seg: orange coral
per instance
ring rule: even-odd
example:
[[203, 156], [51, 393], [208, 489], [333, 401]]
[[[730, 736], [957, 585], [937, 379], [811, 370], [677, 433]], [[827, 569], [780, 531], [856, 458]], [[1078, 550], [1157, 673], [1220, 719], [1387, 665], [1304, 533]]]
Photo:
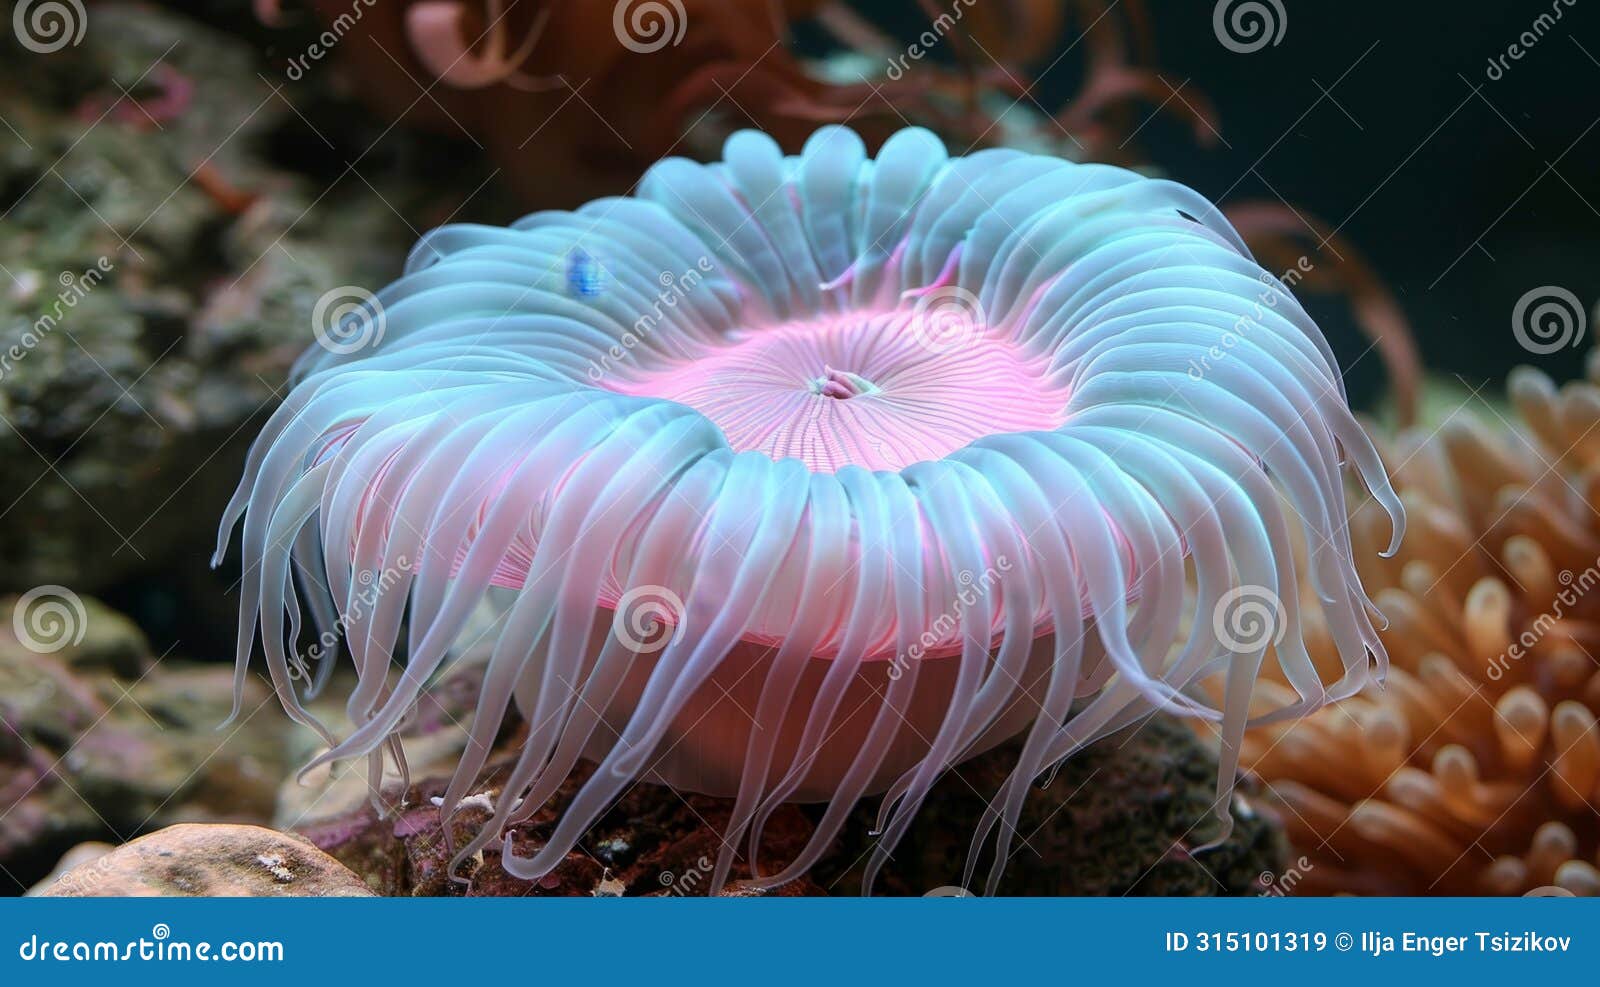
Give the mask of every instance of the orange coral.
[[[1391, 623], [1383, 635], [1392, 663], [1386, 685], [1295, 724], [1259, 729], [1248, 738], [1244, 761], [1265, 780], [1293, 841], [1313, 864], [1300, 887], [1301, 893], [1518, 894], [1552, 886], [1577, 894], [1600, 894], [1600, 732], [1595, 724], [1600, 698], [1600, 487], [1600, 359], [1590, 361], [1589, 379], [1558, 388], [1543, 374], [1522, 367], [1508, 381], [1516, 421], [1483, 421], [1458, 411], [1433, 434], [1411, 430], [1390, 441], [1385, 454], [1412, 523], [1398, 558], [1365, 566], [1362, 577]], [[1373, 557], [1386, 536], [1376, 517], [1359, 510], [1351, 521], [1358, 562]], [[1331, 656], [1332, 642], [1323, 637], [1318, 648]]]

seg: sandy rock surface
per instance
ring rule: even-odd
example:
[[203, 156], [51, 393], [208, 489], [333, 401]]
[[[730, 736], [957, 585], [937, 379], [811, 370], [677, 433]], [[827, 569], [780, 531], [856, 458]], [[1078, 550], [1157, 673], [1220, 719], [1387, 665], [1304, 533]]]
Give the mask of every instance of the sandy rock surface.
[[38, 893], [44, 897], [308, 896], [313, 897], [371, 896], [373, 892], [360, 877], [303, 838], [255, 826], [223, 824], [179, 824], [142, 837], [66, 871]]

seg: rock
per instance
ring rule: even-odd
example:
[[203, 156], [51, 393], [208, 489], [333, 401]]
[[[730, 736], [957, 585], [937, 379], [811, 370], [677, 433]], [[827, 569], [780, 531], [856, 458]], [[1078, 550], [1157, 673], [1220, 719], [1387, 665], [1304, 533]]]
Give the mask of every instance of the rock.
[[[1157, 716], [1138, 728], [1099, 743], [1066, 763], [1049, 787], [1034, 791], [1023, 812], [1020, 838], [999, 891], [1014, 895], [1242, 895], [1262, 893], [1261, 875], [1280, 873], [1287, 853], [1280, 830], [1267, 817], [1254, 814], [1245, 796], [1235, 801], [1235, 831], [1221, 846], [1201, 852], [1215, 780], [1216, 759], [1183, 723]], [[732, 802], [637, 784], [596, 825], [556, 871], [537, 883], [511, 877], [500, 864], [500, 844], [493, 844], [450, 880], [448, 842], [431, 799], [443, 793], [449, 774], [445, 770], [405, 791], [386, 789], [382, 813], [368, 804], [299, 828], [307, 837], [357, 871], [384, 895], [705, 895]], [[921, 895], [960, 885], [969, 840], [990, 796], [1010, 771], [1018, 752], [1013, 742], [967, 763], [940, 782], [873, 891], [884, 895]], [[877, 803], [871, 799], [860, 807], [836, 846], [809, 876], [768, 894], [787, 895], [859, 894]], [[774, 813], [764, 834], [762, 855], [770, 863], [794, 858], [813, 831], [821, 807], [790, 805]], [[490, 817], [514, 755], [516, 735], [506, 738], [481, 789], [458, 810], [451, 835], [460, 846]], [[519, 857], [537, 849], [591, 768], [583, 767], [561, 788], [550, 806], [510, 833]], [[741, 893], [735, 885], [715, 893]]]
[[[483, 667], [469, 655], [461, 666], [427, 692], [404, 736], [410, 776], [420, 781], [405, 790], [391, 769], [376, 808], [361, 765], [337, 765], [327, 777], [309, 788], [287, 780], [279, 794], [278, 819], [351, 867], [384, 895], [563, 896], [706, 894], [719, 839], [710, 824], [725, 825], [732, 802], [692, 795], [681, 797], [665, 788], [640, 784], [629, 791], [557, 870], [536, 883], [513, 877], [501, 867], [500, 843], [494, 844], [451, 879], [449, 842], [432, 799], [441, 796], [464, 746]], [[508, 728], [479, 790], [463, 802], [448, 834], [458, 846], [467, 841], [492, 813], [520, 741], [516, 728]], [[785, 807], [775, 814], [766, 833], [769, 853], [795, 854], [813, 827], [797, 807]], [[530, 854], [553, 828], [558, 814], [549, 808], [513, 831], [518, 855]], [[585, 765], [558, 792], [554, 805], [569, 799], [593, 767]], [[814, 884], [803, 880], [782, 893], [823, 893]]]
[[[501, 866], [500, 844], [495, 843], [450, 880], [447, 839], [432, 799], [443, 792], [448, 775], [424, 780], [407, 793], [386, 791], [386, 814], [367, 806], [301, 829], [302, 834], [362, 875], [383, 895], [551, 896], [706, 895], [719, 841], [717, 827], [726, 825], [732, 802], [641, 784], [628, 791], [556, 870], [536, 883], [511, 876]], [[455, 845], [462, 845], [488, 819], [510, 764], [502, 759], [477, 794], [466, 800], [451, 824]], [[798, 806], [785, 806], [774, 814], [765, 833], [764, 849], [774, 860], [797, 853], [813, 826]], [[513, 844], [519, 856], [531, 854], [554, 827], [559, 814], [551, 807], [513, 830]], [[592, 768], [584, 766], [558, 791], [554, 805], [569, 800]], [[824, 891], [807, 878], [772, 894], [824, 895]]]
[[[1046, 787], [1035, 786], [1025, 804], [999, 893], [1016, 896], [1212, 896], [1261, 894], [1285, 865], [1289, 852], [1280, 826], [1251, 807], [1251, 780], [1243, 779], [1233, 805], [1235, 824], [1230, 837], [1216, 848], [1199, 849], [1216, 831], [1207, 814], [1214, 798], [1217, 757], [1183, 721], [1159, 715], [1095, 744], [1064, 762]], [[1013, 741], [961, 766], [939, 783], [878, 880], [875, 894], [922, 895], [944, 888], [960, 888], [972, 835], [988, 801], [1015, 764], [1018, 742]], [[871, 844], [868, 837], [878, 805], [871, 801], [859, 807], [837, 850], [819, 866], [815, 876], [824, 886], [857, 893]], [[985, 856], [976, 872], [974, 892], [982, 892], [989, 865]]]
[[217, 896], [250, 896], [347, 897], [372, 896], [372, 892], [357, 875], [304, 839], [257, 826], [221, 824], [179, 824], [144, 836], [70, 870], [39, 892], [42, 897]]
[[284, 738], [289, 724], [269, 692], [254, 675], [247, 679], [240, 718], [226, 730], [218, 731], [233, 706], [231, 667], [154, 658], [133, 625], [90, 598], [61, 597], [59, 637], [35, 636], [49, 629], [31, 609], [49, 605], [42, 597], [30, 601], [0, 600], [0, 841], [0, 867], [24, 884], [36, 880], [66, 848], [88, 839], [126, 839], [151, 829], [188, 820], [264, 822], [271, 818], [277, 785], [289, 768]]
[[83, 632], [81, 639], [62, 655], [75, 669], [110, 673], [122, 679], [138, 679], [149, 667], [151, 652], [149, 643], [143, 632], [132, 620], [91, 597], [81, 597], [85, 615], [80, 625]]
[[53, 886], [66, 874], [81, 866], [90, 864], [116, 849], [114, 845], [99, 841], [88, 841], [75, 846], [64, 854], [50, 873], [25, 892], [25, 896], [41, 896]]

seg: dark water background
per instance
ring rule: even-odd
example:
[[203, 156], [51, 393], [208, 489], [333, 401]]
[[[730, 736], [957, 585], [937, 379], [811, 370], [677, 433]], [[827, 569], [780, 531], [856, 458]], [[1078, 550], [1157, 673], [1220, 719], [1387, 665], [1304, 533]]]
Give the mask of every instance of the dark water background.
[[[1411, 318], [1428, 367], [1476, 383], [1497, 382], [1517, 363], [1533, 362], [1561, 380], [1578, 375], [1587, 346], [1532, 358], [1511, 335], [1511, 312], [1521, 294], [1546, 284], [1566, 287], [1589, 309], [1590, 335], [1600, 294], [1600, 0], [1530, 0], [1481, 2], [1285, 2], [1286, 23], [1281, 42], [1251, 54], [1234, 53], [1218, 43], [1212, 24], [1214, 4], [1205, 0], [1150, 0], [1157, 69], [1172, 86], [1206, 93], [1218, 111], [1225, 145], [1199, 149], [1187, 127], [1163, 115], [1139, 131], [1138, 142], [1171, 176], [1223, 201], [1281, 198], [1336, 228], [1370, 259]], [[1307, 302], [1346, 365], [1367, 346], [1341, 304], [1309, 297]], [[1038, 102], [1052, 109], [1066, 101], [1081, 79], [1082, 51], [1074, 49], [1053, 68], [1035, 66]], [[897, 38], [913, 38], [926, 22], [915, 4], [872, 0], [857, 5]], [[1353, 402], [1370, 405], [1384, 386], [1379, 361], [1371, 356], [1355, 366], [1349, 381]], [[1555, 20], [1519, 60], [1506, 54], [1542, 13]], [[1504, 56], [1506, 68], [1491, 80], [1488, 60]]]

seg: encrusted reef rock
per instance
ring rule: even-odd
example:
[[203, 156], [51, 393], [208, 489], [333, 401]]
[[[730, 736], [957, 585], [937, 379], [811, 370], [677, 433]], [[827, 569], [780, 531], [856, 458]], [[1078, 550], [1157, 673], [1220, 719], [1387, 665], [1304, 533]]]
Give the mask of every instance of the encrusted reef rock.
[[[1251, 780], [1242, 778], [1232, 806], [1235, 824], [1229, 838], [1218, 846], [1201, 850], [1217, 833], [1207, 814], [1215, 796], [1216, 757], [1183, 722], [1159, 715], [1097, 743], [1064, 762], [1048, 784], [1035, 788], [1025, 805], [999, 892], [1005, 895], [1150, 896], [1269, 895], [1287, 868], [1287, 847], [1276, 821], [1254, 810]], [[879, 878], [879, 894], [922, 894], [960, 887], [971, 838], [991, 796], [1009, 773], [1018, 753], [1011, 743], [958, 767], [941, 782]], [[828, 886], [855, 893], [872, 844], [867, 835], [874, 824], [875, 802], [860, 807], [842, 846], [819, 867], [818, 879]], [[988, 868], [988, 857], [981, 859], [972, 891], [980, 891]]]
[[[1204, 822], [1214, 792], [1216, 757], [1180, 722], [1159, 717], [1068, 760], [1050, 785], [1032, 793], [1000, 891], [1012, 895], [1244, 895], [1270, 893], [1276, 876], [1285, 872], [1285, 845], [1275, 824], [1251, 810], [1248, 793], [1235, 799], [1235, 831], [1220, 847], [1198, 850], [1213, 831]], [[631, 789], [554, 872], [537, 883], [510, 877], [501, 866], [498, 842], [464, 865], [451, 881], [446, 837], [431, 799], [443, 793], [453, 753], [412, 774], [423, 779], [408, 792], [387, 788], [379, 806], [364, 804], [302, 822], [296, 828], [387, 895], [705, 895], [732, 802], [641, 784]], [[963, 766], [940, 783], [874, 890], [891, 896], [957, 893], [971, 835], [987, 803], [978, 793], [992, 793], [1010, 770], [1017, 753], [1008, 744]], [[789, 895], [859, 894], [876, 803], [864, 804], [839, 844], [812, 874], [774, 893]], [[793, 858], [811, 834], [818, 807], [790, 805], [773, 814], [764, 836], [763, 859], [772, 863]], [[455, 845], [465, 843], [490, 816], [513, 757], [515, 733], [502, 745], [506, 755], [452, 821]], [[520, 856], [538, 847], [559, 816], [549, 807], [511, 834]], [[569, 800], [586, 776], [582, 771], [563, 786], [553, 805]], [[355, 794], [346, 779], [334, 804], [349, 804]]]
[[37, 879], [66, 848], [88, 839], [124, 839], [173, 822], [198, 819], [261, 822], [271, 819], [277, 782], [291, 769], [284, 738], [289, 726], [265, 688], [254, 677], [247, 681], [240, 721], [219, 732], [232, 707], [232, 668], [218, 664], [196, 664], [152, 656], [141, 633], [124, 618], [88, 597], [0, 599], [0, 864], [7, 873], [23, 884]]
[[[383, 895], [554, 896], [700, 895], [710, 893], [711, 870], [720, 844], [717, 833], [726, 824], [731, 802], [640, 784], [627, 793], [555, 871], [536, 883], [513, 877], [502, 868], [498, 842], [461, 868], [454, 882], [447, 870], [451, 855], [432, 799], [444, 790], [447, 774], [417, 784], [402, 803], [399, 791], [389, 792], [381, 811], [368, 806], [302, 828], [305, 836], [362, 875]], [[489, 817], [510, 764], [506, 761], [466, 803], [452, 823], [456, 846], [466, 842]], [[768, 827], [765, 846], [776, 858], [797, 853], [812, 827], [801, 808], [787, 805], [774, 815]], [[514, 831], [513, 842], [519, 855], [529, 855], [552, 830], [559, 816], [555, 808], [546, 808]], [[807, 878], [775, 891], [775, 895], [821, 895], [827, 893]], [[561, 789], [556, 804], [570, 798], [587, 773], [579, 773]]]
[[66, 871], [37, 893], [42, 897], [115, 897], [250, 896], [352, 897], [373, 895], [361, 878], [304, 839], [257, 826], [217, 824], [178, 824], [137, 839]]

